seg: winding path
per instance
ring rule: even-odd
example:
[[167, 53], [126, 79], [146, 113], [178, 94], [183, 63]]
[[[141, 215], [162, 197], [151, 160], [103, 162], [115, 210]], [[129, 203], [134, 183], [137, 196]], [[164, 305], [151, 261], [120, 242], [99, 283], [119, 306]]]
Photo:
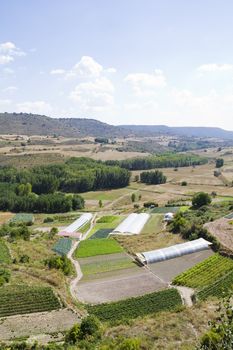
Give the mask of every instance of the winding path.
[[70, 260], [74, 266], [75, 268], [76, 273], [76, 277], [70, 281], [70, 292], [74, 300], [78, 300], [76, 294], [76, 287], [78, 283], [82, 277], [83, 276], [79, 262], [75, 259], [73, 257], [74, 252], [78, 246], [80, 242], [81, 241], [86, 239], [88, 235], [92, 229], [95, 223], [96, 213], [92, 218], [90, 227], [88, 230], [82, 237], [80, 241], [76, 241], [73, 244], [71, 248], [71, 249], [67, 255], [67, 256]]

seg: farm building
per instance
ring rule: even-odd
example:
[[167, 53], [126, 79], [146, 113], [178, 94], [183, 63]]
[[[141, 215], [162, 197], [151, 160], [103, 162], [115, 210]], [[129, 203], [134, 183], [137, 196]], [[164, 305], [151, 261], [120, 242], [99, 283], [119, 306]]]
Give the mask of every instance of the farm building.
[[179, 244], [174, 245], [169, 247], [147, 252], [139, 253], [136, 254], [136, 259], [141, 262], [141, 263], [146, 264], [154, 263], [171, 259], [179, 257], [185, 255], [190, 254], [207, 249], [209, 249], [209, 247], [212, 243], [209, 242], [202, 238]]
[[61, 231], [57, 234], [60, 236], [65, 237], [69, 237], [79, 239], [81, 239], [82, 235], [79, 231], [78, 233], [77, 230], [78, 230], [88, 223], [92, 218], [93, 217], [91, 213], [87, 213], [83, 214], [76, 220], [64, 230]]
[[148, 220], [150, 216], [149, 214], [145, 213], [138, 214], [134, 213], [132, 213], [120, 224], [113, 230], [112, 234], [124, 234], [126, 235], [139, 234]]

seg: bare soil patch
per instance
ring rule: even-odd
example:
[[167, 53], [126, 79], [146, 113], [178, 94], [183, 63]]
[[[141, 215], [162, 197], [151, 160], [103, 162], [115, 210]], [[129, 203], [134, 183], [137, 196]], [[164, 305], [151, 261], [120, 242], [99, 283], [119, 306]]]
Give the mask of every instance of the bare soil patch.
[[233, 252], [233, 226], [229, 223], [233, 220], [222, 218], [211, 222], [207, 223], [203, 226], [214, 236], [215, 236], [224, 248], [229, 249]]
[[75, 313], [71, 310], [67, 309], [63, 309], [55, 311], [49, 312], [37, 313], [26, 315], [20, 315], [8, 317], [0, 319], [0, 339], [3, 341], [24, 337], [28, 337], [32, 335], [51, 334], [57, 332], [62, 332], [69, 329], [76, 323], [80, 323], [80, 317]]

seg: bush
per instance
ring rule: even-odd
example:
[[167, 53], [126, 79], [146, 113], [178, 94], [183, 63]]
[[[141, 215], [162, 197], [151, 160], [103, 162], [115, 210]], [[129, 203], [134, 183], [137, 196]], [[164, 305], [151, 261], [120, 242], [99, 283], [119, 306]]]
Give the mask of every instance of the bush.
[[146, 208], [153, 208], [158, 207], [158, 203], [151, 201], [147, 201], [149, 202], [146, 202], [142, 205]]
[[3, 286], [4, 284], [9, 282], [10, 280], [11, 275], [9, 270], [4, 269], [0, 269], [0, 286]]
[[53, 269], [62, 270], [65, 275], [70, 275], [72, 272], [72, 264], [70, 260], [65, 256], [59, 257], [61, 256], [54, 256], [56, 257], [51, 257], [51, 258], [46, 260], [45, 263], [49, 268], [50, 269], [55, 268]]
[[216, 160], [216, 168], [221, 168], [224, 164], [224, 159], [220, 158], [219, 158], [217, 159]]
[[194, 195], [192, 200], [192, 204], [194, 208], [199, 208], [206, 205], [209, 205], [211, 202], [212, 201], [211, 198], [208, 193], [203, 192], [199, 192]]
[[187, 186], [187, 181], [182, 181], [181, 184], [181, 186]]
[[45, 223], [50, 223], [54, 221], [55, 220], [51, 217], [47, 217], [42, 221]]

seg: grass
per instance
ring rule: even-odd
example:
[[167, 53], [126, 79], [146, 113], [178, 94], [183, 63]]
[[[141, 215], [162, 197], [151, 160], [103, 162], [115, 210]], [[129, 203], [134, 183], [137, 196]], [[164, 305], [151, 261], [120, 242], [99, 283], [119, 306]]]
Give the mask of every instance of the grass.
[[34, 220], [34, 216], [31, 214], [21, 213], [16, 214], [13, 218], [10, 219], [11, 224], [12, 223], [32, 223]]
[[61, 304], [53, 292], [51, 288], [45, 287], [40, 287], [16, 286], [16, 288], [9, 287], [5, 287], [0, 289], [0, 301], [1, 299], [0, 308], [0, 317], [3, 317], [20, 314], [24, 314], [36, 312], [49, 311], [61, 308]]
[[140, 316], [142, 317], [146, 315], [162, 311], [169, 310], [173, 310], [182, 305], [182, 301], [180, 295], [176, 289], [169, 289], [157, 292], [156, 292], [138, 297], [126, 299], [121, 301], [111, 303], [107, 303], [93, 306], [87, 306], [88, 312], [95, 315], [102, 321], [112, 321], [136, 318]]
[[114, 239], [110, 238], [111, 239], [97, 239], [81, 241], [78, 247], [75, 251], [75, 257], [77, 258], [81, 258], [100, 255], [110, 254], [115, 253], [119, 253], [123, 251], [123, 249]]
[[121, 188], [123, 189], [118, 189], [106, 191], [94, 191], [83, 193], [82, 195], [85, 200], [95, 200], [100, 201], [98, 200], [107, 201], [113, 201], [117, 199], [125, 194], [129, 193], [129, 190], [126, 188]]
[[157, 233], [161, 231], [163, 227], [163, 215], [158, 215], [154, 214], [156, 215], [151, 215], [151, 216], [144, 227], [142, 231], [142, 233]]
[[87, 223], [79, 229], [79, 232], [84, 233], [85, 233], [90, 229], [91, 225], [91, 223], [89, 222]]
[[5, 264], [9, 264], [11, 262], [11, 258], [8, 247], [7, 247], [6, 243], [2, 240], [0, 240], [0, 264], [5, 263]]
[[[122, 216], [106, 216], [101, 218], [100, 217], [100, 221], [103, 218], [104, 221], [109, 220], [104, 218], [111, 218], [110, 220], [111, 222], [99, 222], [99, 219], [97, 222], [90, 232], [88, 236], [89, 237], [90, 237], [94, 234], [103, 229], [106, 229], [110, 231], [108, 232], [112, 232], [114, 228], [116, 228], [118, 224], [122, 221]], [[97, 234], [97, 237], [95, 238], [99, 238]], [[113, 219], [114, 217], [114, 221]], [[99, 237], [101, 238], [103, 237]]]
[[133, 262], [130, 258], [126, 256], [116, 260], [116, 259], [111, 260], [101, 261], [81, 265], [82, 273], [83, 271], [84, 276], [92, 275], [94, 274], [108, 272], [123, 269], [129, 268], [134, 266]]
[[114, 222], [117, 218], [117, 216], [104, 216], [100, 218], [97, 220], [97, 223], [110, 223]]
[[195, 288], [201, 288], [212, 284], [228, 273], [228, 272], [233, 271], [233, 260], [229, 258], [222, 256], [218, 254], [215, 254], [210, 257], [179, 275], [173, 280], [173, 283], [179, 285], [184, 285], [188, 287]]
[[139, 235], [127, 236], [119, 235], [115, 235], [114, 237], [126, 251], [130, 254], [158, 249], [170, 246], [176, 244], [185, 242], [180, 235], [175, 235], [169, 232], [165, 231], [148, 233], [142, 233]]
[[70, 251], [72, 244], [72, 239], [68, 238], [60, 238], [54, 245], [52, 249], [54, 251], [60, 255], [68, 255], [66, 254]]

